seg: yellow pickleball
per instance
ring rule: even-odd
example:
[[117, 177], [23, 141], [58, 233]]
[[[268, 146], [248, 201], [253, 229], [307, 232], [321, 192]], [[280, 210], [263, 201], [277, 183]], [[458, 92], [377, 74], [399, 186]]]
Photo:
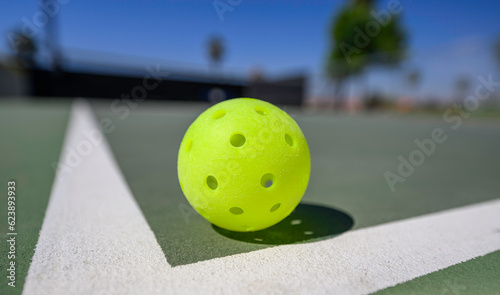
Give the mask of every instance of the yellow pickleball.
[[306, 139], [299, 126], [286, 112], [271, 104], [257, 99], [239, 98], [225, 101], [217, 104], [204, 111], [189, 127], [181, 143], [178, 155], [178, 176], [181, 188], [188, 201], [199, 214], [212, 223], [222, 228], [240, 232], [261, 230], [278, 223], [290, 214], [300, 202], [306, 190], [310, 175], [310, 154]]

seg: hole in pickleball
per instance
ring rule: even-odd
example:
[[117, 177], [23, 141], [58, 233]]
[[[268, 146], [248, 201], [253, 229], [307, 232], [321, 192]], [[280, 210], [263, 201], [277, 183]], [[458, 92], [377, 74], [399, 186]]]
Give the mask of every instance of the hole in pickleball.
[[315, 232], [311, 231], [305, 231], [304, 234], [307, 235], [311, 235]]
[[246, 138], [241, 134], [237, 133], [237, 134], [232, 135], [230, 139], [230, 143], [235, 147], [240, 147], [244, 145], [246, 141]]
[[244, 210], [238, 207], [231, 207], [230, 210], [231, 213], [236, 215], [240, 215], [243, 214], [244, 211], [242, 211]]
[[268, 110], [265, 108], [261, 106], [256, 106], [254, 109], [258, 114], [262, 115], [266, 115], [268, 114]]
[[208, 176], [206, 180], [207, 184], [210, 189], [214, 190], [218, 187], [218, 183], [215, 177], [210, 175], [211, 176]]
[[269, 173], [268, 173], [264, 175], [263, 175], [261, 179], [261, 184], [264, 188], [268, 188], [272, 186], [274, 182], [274, 178], [273, 174]]
[[226, 111], [224, 110], [218, 110], [220, 111], [216, 111], [213, 115], [212, 118], [215, 120], [219, 119], [225, 116], [226, 115]]
[[297, 225], [302, 223], [303, 222], [299, 219], [295, 219], [297, 220], [292, 220], [290, 224], [293, 225]]
[[279, 203], [275, 204], [270, 210], [270, 212], [274, 212], [275, 211], [279, 208], [281, 204]]
[[293, 146], [294, 144], [292, 137], [288, 134], [285, 134], [285, 140], [286, 142], [289, 146]]
[[185, 148], [186, 152], [188, 152], [192, 149], [193, 141], [192, 139], [189, 139], [186, 144]]

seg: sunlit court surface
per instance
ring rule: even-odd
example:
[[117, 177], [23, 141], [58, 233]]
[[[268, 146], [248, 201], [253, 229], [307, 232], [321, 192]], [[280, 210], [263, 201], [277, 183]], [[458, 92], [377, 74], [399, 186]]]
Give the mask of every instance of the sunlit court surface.
[[[500, 32], [496, 15], [500, 5], [486, 1], [448, 5], [427, 1], [246, 1], [48, 1], [5, 3], [5, 16], [0, 19], [0, 225], [0, 294], [500, 294]], [[467, 15], [468, 25], [458, 21]]]

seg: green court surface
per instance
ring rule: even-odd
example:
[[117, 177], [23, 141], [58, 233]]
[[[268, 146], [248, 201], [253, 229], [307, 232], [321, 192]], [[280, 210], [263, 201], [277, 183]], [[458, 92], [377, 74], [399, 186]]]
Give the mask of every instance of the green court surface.
[[381, 295], [398, 294], [500, 294], [500, 279], [499, 281], [500, 250], [490, 254], [459, 264], [450, 267], [396, 286], [381, 291], [377, 293]]
[[49, 198], [55, 171], [51, 165], [59, 157], [70, 109], [70, 103], [44, 104], [12, 104], [0, 103], [0, 186], [2, 190], [0, 194], [2, 201], [0, 215], [0, 230], [3, 238], [7, 239], [7, 182], [12, 180], [16, 182], [16, 216], [17, 247], [16, 251], [17, 285], [16, 290], [7, 285], [6, 272], [8, 260], [9, 244], [2, 240], [0, 249], [2, 254], [0, 260], [2, 267], [2, 276], [0, 288], [0, 294], [20, 294], [38, 238], [45, 211]]
[[[208, 105], [172, 103], [144, 102], [128, 114], [112, 112], [111, 101], [92, 101], [91, 105], [97, 121], [107, 120], [112, 122], [113, 130], [106, 134], [107, 141], [129, 188], [169, 265], [175, 268], [229, 257], [290, 244], [305, 245], [335, 239], [350, 232], [365, 229], [492, 200], [499, 199], [500, 152], [500, 119], [471, 119], [455, 130], [439, 116], [402, 116], [387, 114], [358, 115], [314, 113], [293, 109], [288, 111], [301, 127], [309, 143], [312, 163], [310, 183], [301, 204], [291, 216], [272, 228], [254, 233], [235, 233], [214, 227], [195, 212], [184, 197], [177, 179], [177, 153], [182, 137], [190, 124]], [[18, 196], [17, 211], [17, 287], [7, 287], [6, 275], [2, 275], [0, 294], [20, 294], [39, 235], [54, 179], [53, 163], [59, 161], [71, 108], [70, 101], [48, 103], [0, 103], [0, 174], [2, 202], [6, 202], [7, 180], [16, 180]], [[467, 261], [457, 261], [451, 266], [399, 284], [379, 292], [383, 294], [498, 294], [500, 271], [499, 251]], [[430, 138], [435, 128], [442, 128], [447, 137], [445, 142], [436, 144], [435, 149], [413, 173], [391, 191], [384, 175], [387, 171], [397, 173], [400, 155], [407, 160], [411, 152], [417, 149], [415, 141]], [[0, 215], [2, 236], [6, 237], [6, 210], [2, 209]], [[6, 255], [7, 243], [2, 242], [2, 267], [8, 263]], [[299, 226], [293, 226], [293, 220], [302, 220]]]
[[[390, 191], [383, 174], [387, 170], [396, 171], [399, 155], [407, 156], [415, 147], [414, 140], [429, 137], [433, 128], [440, 126], [446, 128], [445, 124], [399, 119], [357, 118], [307, 115], [297, 114], [295, 118], [309, 141], [312, 163], [311, 181], [303, 200], [304, 204], [317, 204], [337, 209], [351, 216], [354, 222], [353, 229], [365, 227], [497, 198], [500, 184], [492, 175], [500, 175], [500, 157], [489, 157], [500, 151], [500, 130], [492, 128], [464, 127], [456, 131], [449, 131], [449, 140], [436, 148], [436, 152], [403, 183], [398, 184], [394, 193]], [[99, 118], [112, 118], [116, 125], [116, 130], [108, 135], [111, 147], [124, 174], [140, 206], [172, 265], [179, 265], [259, 249], [265, 246], [222, 239], [203, 218], [189, 211], [185, 211], [189, 206], [180, 189], [176, 174], [177, 151], [185, 131], [198, 114], [187, 110], [155, 110], [145, 107], [122, 121], [107, 110], [106, 105], [99, 105], [94, 106]]]

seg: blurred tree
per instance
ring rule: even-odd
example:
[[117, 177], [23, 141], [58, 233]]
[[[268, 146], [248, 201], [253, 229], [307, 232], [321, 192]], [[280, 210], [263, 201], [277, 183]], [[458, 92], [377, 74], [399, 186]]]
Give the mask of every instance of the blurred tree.
[[455, 98], [456, 102], [460, 105], [462, 105], [464, 100], [467, 95], [471, 85], [471, 82], [468, 76], [464, 75], [461, 75], [456, 78], [455, 83], [455, 90], [456, 94]]
[[218, 37], [219, 36], [214, 36], [209, 39], [208, 46], [208, 52], [212, 68], [215, 70], [217, 68], [221, 68], [221, 65], [225, 52], [224, 44], [223, 43], [222, 38]]
[[[494, 56], [497, 62], [498, 69], [500, 70], [500, 36], [495, 43], [494, 46]], [[496, 94], [497, 99], [493, 99], [489, 100], [491, 104], [492, 103], [493, 104], [495, 100], [499, 102], [500, 104], [500, 95]], [[494, 93], [493, 95], [495, 95]], [[486, 103], [488, 103], [487, 101]]]
[[406, 34], [401, 26], [398, 14], [402, 8], [396, 14], [386, 10], [375, 12], [375, 0], [350, 0], [342, 10], [335, 16], [330, 30], [331, 48], [329, 52], [326, 68], [328, 77], [333, 81], [335, 89], [335, 99], [342, 99], [339, 94], [346, 79], [360, 74], [370, 66], [381, 66], [388, 67], [397, 65], [404, 59], [406, 50]]
[[37, 64], [35, 58], [38, 48], [34, 40], [29, 36], [20, 31], [12, 31], [7, 34], [7, 38], [11, 48], [14, 53], [14, 60], [17, 68], [25, 75], [26, 81], [26, 94], [31, 95], [35, 95], [35, 76], [35, 72], [37, 69]]
[[367, 97], [365, 102], [365, 106], [367, 110], [373, 110], [382, 108], [385, 103], [383, 99], [382, 100], [382, 96], [377, 93], [374, 93], [374, 94]]
[[409, 72], [407, 76], [407, 81], [410, 87], [415, 88], [417, 87], [420, 81], [421, 76], [420, 72], [416, 69], [414, 69]]
[[409, 87], [413, 93], [414, 98], [416, 98], [417, 94], [417, 89], [421, 80], [421, 74], [419, 70], [417, 69], [413, 69], [408, 73], [406, 77], [407, 81]]
[[254, 67], [251, 71], [250, 78], [251, 82], [261, 82], [265, 80], [264, 78], [264, 74], [263, 70], [259, 67]]
[[497, 38], [499, 39], [495, 42], [494, 47], [494, 52], [495, 58], [497, 61], [499, 68], [500, 66], [500, 38]]
[[36, 67], [35, 59], [35, 55], [38, 49], [33, 39], [25, 34], [18, 32], [12, 32], [8, 34], [8, 40], [11, 47], [14, 53], [16, 58], [16, 62], [24, 69], [32, 69]]
[[457, 92], [458, 95], [462, 97], [462, 98], [466, 96], [468, 89], [469, 91], [470, 85], [470, 80], [467, 76], [463, 75], [462, 75], [458, 77], [457, 76], [455, 83], [455, 88]]

